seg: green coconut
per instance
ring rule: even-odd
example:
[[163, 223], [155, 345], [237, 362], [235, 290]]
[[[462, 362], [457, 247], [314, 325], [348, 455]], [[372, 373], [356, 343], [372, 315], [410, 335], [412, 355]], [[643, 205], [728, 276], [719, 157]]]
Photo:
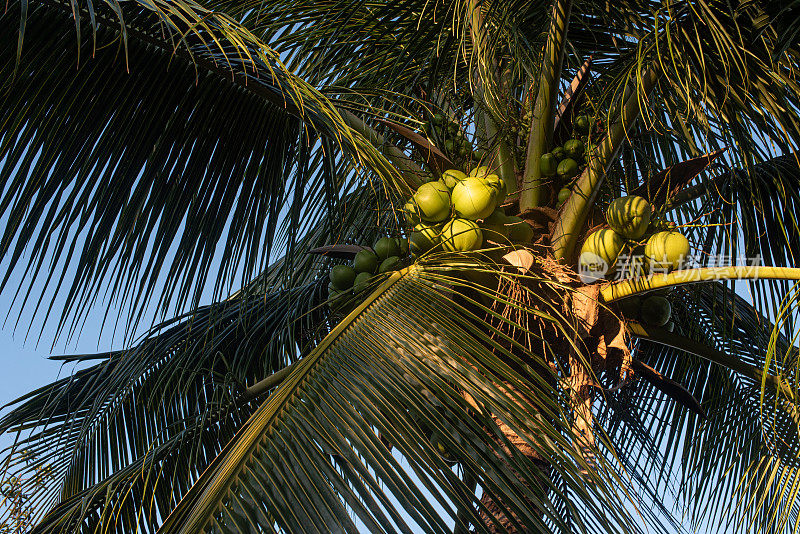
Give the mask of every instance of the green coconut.
[[621, 236], [612, 230], [608, 229], [600, 229], [589, 235], [582, 246], [579, 260], [580, 274], [585, 281], [599, 280], [611, 272], [622, 249], [624, 242]]
[[378, 256], [370, 250], [361, 250], [356, 255], [354, 259], [354, 268], [357, 273], [367, 273], [374, 274], [378, 268], [379, 262]]
[[336, 287], [331, 281], [327, 286], [328, 294], [328, 300], [335, 300], [346, 294], [349, 290], [341, 290]]
[[665, 324], [663, 328], [667, 331], [669, 332], [673, 332], [675, 327], [675, 323], [671, 320]]
[[378, 271], [380, 273], [384, 273], [396, 270], [400, 267], [400, 258], [397, 256], [392, 256], [383, 260], [380, 265]]
[[645, 255], [650, 269], [667, 270], [680, 268], [683, 263], [688, 260], [690, 253], [690, 245], [688, 240], [684, 235], [677, 231], [663, 231], [652, 235], [648, 240], [645, 247]]
[[413, 197], [414, 202], [418, 208], [421, 218], [426, 221], [431, 222], [440, 222], [450, 217], [451, 212], [451, 202], [450, 193], [447, 187], [438, 181], [421, 185], [417, 190]]
[[336, 289], [341, 290], [346, 290], [352, 287], [357, 273], [351, 266], [343, 265], [334, 265], [329, 272], [329, 279]]
[[441, 240], [439, 225], [433, 225], [419, 224], [414, 229], [409, 238], [410, 251], [415, 255], [420, 255], [430, 250], [439, 244]]
[[442, 245], [446, 251], [469, 251], [479, 249], [483, 241], [483, 235], [481, 230], [477, 223], [471, 220], [460, 218], [454, 218], [445, 225], [442, 231]]
[[409, 252], [409, 243], [407, 238], [404, 237], [394, 238], [398, 246], [398, 250], [400, 251], [400, 256], [407, 256]]
[[566, 158], [561, 160], [557, 167], [557, 173], [559, 177], [564, 178], [570, 178], [575, 176], [578, 172], [578, 164], [574, 159], [570, 158]]
[[442, 125], [445, 121], [445, 117], [442, 113], [437, 113], [433, 115], [432, 120], [433, 124], [438, 125]]
[[560, 162], [562, 160], [566, 157], [566, 154], [563, 147], [559, 146], [553, 149], [550, 153], [551, 154], [556, 158], [556, 160]]
[[572, 139], [565, 142], [564, 147], [565, 152], [568, 157], [577, 161], [578, 160], [583, 157], [585, 148], [583, 142], [577, 139]]
[[466, 219], [475, 220], [482, 219], [490, 215], [496, 207], [497, 191], [483, 180], [475, 177], [468, 177], [467, 179], [457, 184], [453, 190], [452, 197], [453, 206], [459, 217]]
[[590, 130], [591, 124], [589, 117], [586, 115], [578, 115], [573, 122], [573, 126], [575, 130], [579, 133], [584, 134], [588, 134]]
[[445, 184], [449, 190], [452, 190], [458, 182], [462, 181], [467, 178], [466, 174], [461, 171], [454, 169], [450, 169], [443, 172], [441, 179]]
[[638, 239], [642, 237], [647, 230], [650, 220], [652, 209], [648, 201], [639, 196], [632, 195], [615, 199], [610, 203], [606, 212], [606, 220], [611, 228], [619, 234], [628, 239]]
[[403, 211], [406, 219], [409, 225], [414, 226], [421, 223], [421, 219], [419, 209], [413, 202], [407, 202], [404, 206]]
[[483, 232], [484, 238], [495, 242], [502, 243], [508, 240], [510, 233], [509, 218], [505, 213], [502, 208], [497, 208], [490, 216], [483, 220], [481, 227]]
[[507, 195], [507, 191], [506, 182], [496, 174], [489, 174], [483, 179], [489, 186], [494, 188], [496, 192], [496, 205], [500, 205], [505, 199]]
[[388, 237], [382, 237], [375, 242], [373, 249], [380, 260], [384, 260], [389, 257], [394, 256], [400, 256], [400, 249], [396, 240]]
[[521, 217], [513, 216], [508, 218], [509, 238], [513, 243], [529, 243], [533, 237], [534, 233], [533, 228], [525, 221]]
[[671, 305], [669, 300], [662, 296], [655, 295], [645, 298], [642, 302], [640, 312], [641, 321], [652, 326], [661, 327], [667, 324], [671, 317]]
[[373, 273], [364, 272], [360, 272], [356, 277], [354, 281], [353, 288], [356, 293], [357, 293], [365, 289], [368, 285], [373, 276]]
[[469, 177], [483, 178], [490, 173], [488, 166], [480, 166], [470, 170]]
[[540, 161], [540, 167], [541, 175], [549, 177], [557, 175], [558, 162], [555, 156], [551, 153], [546, 153], [541, 156]]
[[557, 207], [563, 205], [568, 199], [572, 192], [571, 189], [565, 187], [559, 190], [557, 200]]

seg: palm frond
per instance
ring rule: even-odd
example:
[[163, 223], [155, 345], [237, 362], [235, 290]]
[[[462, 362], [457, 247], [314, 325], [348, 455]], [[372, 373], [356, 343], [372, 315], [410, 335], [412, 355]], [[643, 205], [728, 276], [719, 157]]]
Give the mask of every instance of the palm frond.
[[49, 509], [50, 514], [39, 526], [40, 531], [68, 531], [87, 517], [108, 521], [111, 513], [128, 532], [134, 524], [151, 531], [257, 407], [244, 394], [249, 386], [295, 361], [328, 332], [328, 308], [324, 306], [324, 283], [317, 283], [265, 295], [241, 295], [161, 324], [130, 350], [109, 353], [99, 362], [16, 400], [0, 421], [0, 432], [18, 435], [11, 452], [25, 451], [25, 461], [11, 462], [4, 471], [22, 474], [46, 464], [54, 481], [31, 496], [30, 505], [41, 513]]
[[[525, 530], [615, 532], [626, 518], [624, 486], [612, 463], [601, 456], [585, 481], [574, 469], [585, 462], [571, 443], [563, 403], [540, 361], [540, 376], [516, 370], [526, 367], [474, 319], [469, 308], [456, 304], [451, 291], [461, 292], [458, 281], [446, 270], [414, 267], [392, 275], [330, 333], [314, 352], [301, 361], [279, 390], [263, 403], [161, 527], [161, 532], [237, 532], [255, 529], [274, 531], [356, 531], [359, 524], [374, 532], [450, 532], [459, 509], [468, 510], [467, 518], [479, 532], [488, 527], [476, 514], [475, 496], [439, 455], [437, 439], [478, 482]], [[545, 470], [510, 444], [498, 428], [498, 420], [512, 428], [550, 466]], [[393, 454], [378, 435], [395, 446]], [[543, 356], [530, 353], [531, 365]]]

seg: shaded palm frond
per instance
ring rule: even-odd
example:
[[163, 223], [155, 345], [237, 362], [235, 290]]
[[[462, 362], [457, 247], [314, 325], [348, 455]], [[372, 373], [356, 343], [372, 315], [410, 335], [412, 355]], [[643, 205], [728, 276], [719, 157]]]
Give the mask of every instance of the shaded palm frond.
[[[459, 509], [478, 532], [488, 527], [477, 515], [476, 496], [440, 457], [439, 442], [505, 511], [513, 513], [520, 528], [532, 531], [563, 531], [616, 532], [622, 523], [636, 531], [635, 522], [626, 522], [625, 487], [613, 462], [600, 455], [591, 471], [579, 476], [576, 468], [586, 462], [570, 440], [570, 416], [542, 354], [510, 351], [474, 312], [481, 306], [460, 304], [457, 296], [473, 285], [460, 282], [447, 269], [415, 266], [390, 276], [310, 354], [300, 362], [280, 388], [263, 403], [161, 527], [161, 532], [322, 531], [355, 531], [361, 526], [374, 532], [450, 532]], [[545, 463], [535, 462], [507, 441], [497, 422], [506, 423]], [[518, 329], [522, 326], [506, 318], [505, 324]]]
[[[644, 467], [643, 474], [652, 486], [659, 488], [658, 497], [674, 499], [685, 509], [693, 526], [713, 532], [750, 525], [758, 532], [792, 532], [792, 523], [776, 521], [779, 511], [795, 514], [793, 488], [798, 475], [800, 443], [796, 418], [796, 401], [778, 397], [774, 390], [767, 391], [763, 406], [761, 382], [714, 364], [696, 355], [641, 339], [634, 355], [687, 388], [701, 403], [707, 418], [688, 411], [646, 382], [639, 381], [633, 389], [608, 397], [610, 409], [600, 416], [610, 430], [610, 439], [617, 445], [620, 456]], [[766, 372], [786, 378], [797, 361], [768, 362], [770, 342], [795, 357], [790, 340], [781, 334], [773, 334], [773, 325], [746, 301], [722, 284], [701, 284], [676, 291], [679, 297], [672, 299], [676, 332], [725, 352], [747, 364]], [[773, 471], [774, 477], [761, 478], [752, 474]], [[796, 380], [788, 377], [795, 390]], [[731, 499], [739, 504], [730, 507]]]
[[[102, 289], [124, 304], [121, 312], [131, 317], [126, 333], [133, 334], [146, 309], [177, 313], [189, 302], [195, 308], [206, 283], [214, 283], [218, 298], [265, 269], [274, 249], [293, 244], [292, 239], [279, 240], [276, 234], [281, 220], [297, 220], [304, 209], [331, 202], [349, 184], [357, 167], [364, 164], [391, 183], [397, 173], [362, 135], [352, 131], [331, 102], [283, 68], [269, 49], [255, 42], [225, 41], [226, 32], [197, 28], [177, 40], [178, 22], [171, 26], [153, 13], [153, 6], [135, 3], [120, 10], [124, 22], [114, 25], [108, 5], [95, 6], [91, 36], [77, 32], [69, 11], [52, 4], [32, 4], [25, 14], [25, 38], [20, 57], [15, 59], [21, 3], [12, 3], [2, 15], [0, 134], [0, 209], [6, 222], [0, 250], [9, 263], [2, 282], [5, 286], [16, 270], [31, 275], [17, 290], [16, 305], [31, 308], [42, 322], [55, 315], [60, 330], [74, 331]], [[246, 45], [254, 49], [250, 57], [236, 55]], [[202, 39], [212, 35], [219, 39], [214, 48]], [[54, 304], [58, 297], [65, 301], [63, 314]]]
[[22, 474], [41, 465], [47, 465], [53, 483], [39, 489], [29, 503], [40, 512], [52, 508], [50, 519], [41, 524], [40, 529], [65, 529], [88, 516], [108, 521], [112, 515], [127, 532], [136, 524], [149, 531], [161, 519], [256, 408], [244, 394], [252, 384], [294, 362], [328, 332], [328, 311], [324, 303], [324, 283], [320, 282], [266, 295], [243, 295], [209, 306], [160, 325], [130, 350], [105, 354], [102, 361], [15, 400], [0, 421], [0, 432], [18, 435], [13, 450], [25, 452], [24, 460], [4, 467], [7, 472]]

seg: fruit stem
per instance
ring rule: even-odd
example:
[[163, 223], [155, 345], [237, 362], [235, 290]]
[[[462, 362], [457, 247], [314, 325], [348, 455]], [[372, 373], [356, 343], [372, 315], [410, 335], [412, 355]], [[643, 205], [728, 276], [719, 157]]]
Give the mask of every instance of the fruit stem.
[[552, 142], [554, 130], [553, 126], [556, 96], [562, 68], [572, 0], [555, 0], [553, 4], [548, 35], [543, 57], [536, 98], [534, 102], [527, 145], [525, 165], [519, 203], [520, 213], [540, 205], [541, 194], [541, 180], [540, 159]]
[[[603, 140], [587, 154], [588, 164], [582, 173], [556, 221], [551, 241], [554, 257], [558, 260], [569, 260], [573, 255], [577, 241], [608, 169], [612, 164], [630, 129], [641, 112], [641, 105], [655, 85], [660, 75], [660, 70], [656, 64], [647, 69], [640, 78], [629, 79], [623, 92], [623, 97], [616, 102], [617, 111], [609, 114], [616, 119], [610, 124]], [[639, 84], [641, 91], [633, 91], [630, 83]]]
[[648, 277], [621, 280], [604, 284], [600, 291], [600, 296], [603, 301], [610, 302], [633, 295], [665, 287], [684, 285], [699, 282], [721, 280], [750, 280], [767, 279], [800, 280], [800, 268], [777, 267], [771, 266], [731, 266], [729, 267], [714, 267], [680, 270], [667, 274], [659, 274]]

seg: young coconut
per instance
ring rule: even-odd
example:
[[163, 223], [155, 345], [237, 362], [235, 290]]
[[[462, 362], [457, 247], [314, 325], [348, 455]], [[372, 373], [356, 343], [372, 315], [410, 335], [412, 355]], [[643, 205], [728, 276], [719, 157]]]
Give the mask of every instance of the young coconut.
[[441, 180], [451, 192], [454, 187], [457, 183], [466, 179], [468, 175], [458, 170], [454, 169], [450, 169], [443, 172]]
[[543, 176], [548, 177], [555, 176], [557, 173], [558, 162], [553, 154], [549, 153], [545, 153], [540, 158], [540, 171]]
[[652, 211], [650, 204], [644, 198], [633, 195], [615, 199], [610, 203], [606, 212], [606, 219], [610, 227], [619, 234], [628, 239], [638, 239], [642, 237], [648, 228]]
[[396, 240], [388, 237], [382, 237], [375, 242], [373, 249], [380, 260], [384, 260], [389, 257], [394, 256], [400, 256], [400, 249]]
[[640, 318], [642, 322], [651, 326], [662, 327], [668, 323], [671, 317], [671, 303], [663, 296], [654, 295], [648, 297], [643, 300], [640, 309]]
[[609, 229], [600, 229], [589, 235], [582, 246], [579, 261], [579, 271], [581, 277], [585, 283], [602, 279], [612, 271], [624, 243], [623, 239], [615, 232]]
[[429, 251], [439, 244], [441, 240], [440, 233], [440, 227], [436, 225], [419, 224], [414, 228], [414, 232], [410, 235], [409, 240], [410, 249], [413, 254], [417, 256]]
[[497, 206], [504, 202], [507, 195], [507, 189], [505, 181], [496, 174], [488, 174], [484, 179], [485, 183], [496, 190], [496, 198], [495, 200]]
[[442, 234], [442, 245], [445, 250], [452, 251], [467, 251], [476, 250], [481, 247], [483, 240], [483, 234], [478, 224], [471, 220], [459, 218], [454, 218], [443, 227]]
[[468, 219], [473, 221], [486, 218], [493, 212], [496, 206], [497, 191], [480, 178], [470, 177], [463, 181], [458, 183], [453, 190], [452, 197], [452, 202], [456, 212], [460, 218]]
[[469, 177], [483, 178], [490, 173], [488, 166], [479, 166], [469, 172]]
[[360, 272], [356, 277], [353, 284], [353, 288], [354, 292], [358, 293], [364, 290], [368, 285], [373, 276], [371, 273], [365, 272]]
[[648, 262], [648, 267], [652, 270], [667, 270], [680, 268], [684, 262], [688, 260], [690, 253], [690, 245], [688, 240], [684, 235], [677, 231], [665, 231], [654, 234], [649, 238], [645, 247], [645, 256]]
[[370, 250], [361, 250], [355, 255], [354, 262], [354, 268], [356, 273], [365, 273], [374, 274], [378, 268], [379, 262], [378, 256]]
[[501, 208], [497, 208], [490, 216], [483, 220], [480, 225], [483, 233], [484, 239], [497, 243], [508, 243], [510, 233], [509, 218]]
[[378, 269], [378, 273], [384, 273], [396, 270], [400, 267], [400, 258], [397, 256], [391, 256], [382, 261]]
[[515, 243], [529, 243], [533, 237], [534, 233], [533, 228], [525, 221], [521, 217], [513, 216], [508, 218], [507, 225], [509, 229], [509, 239]]
[[329, 279], [331, 283], [336, 289], [341, 291], [350, 289], [353, 285], [357, 273], [351, 266], [345, 265], [334, 265], [329, 272]]
[[440, 182], [432, 182], [421, 185], [417, 190], [413, 197], [414, 202], [418, 208], [420, 216], [424, 221], [433, 222], [439, 222], [443, 221], [449, 217], [451, 213], [451, 202], [450, 193], [446, 186]]
[[560, 178], [565, 179], [574, 177], [578, 172], [578, 166], [577, 162], [573, 159], [567, 157], [560, 162], [557, 167], [557, 173]]
[[564, 147], [565, 152], [567, 156], [572, 159], [577, 161], [583, 157], [585, 148], [583, 142], [577, 139], [572, 139], [565, 142]]

